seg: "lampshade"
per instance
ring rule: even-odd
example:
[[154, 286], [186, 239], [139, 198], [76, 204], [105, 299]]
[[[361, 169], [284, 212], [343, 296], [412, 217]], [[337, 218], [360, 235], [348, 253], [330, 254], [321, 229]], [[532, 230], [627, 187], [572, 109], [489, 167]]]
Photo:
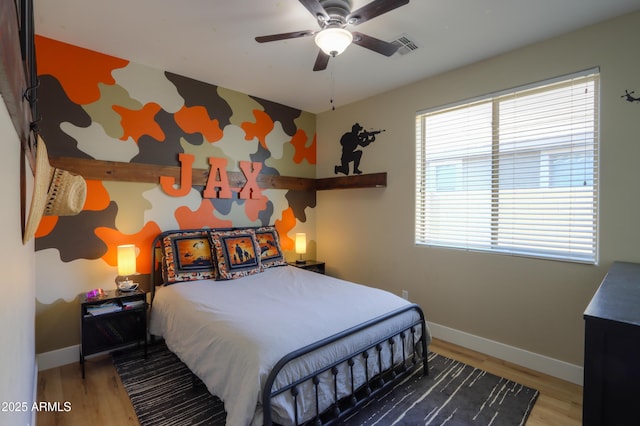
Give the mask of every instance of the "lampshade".
[[306, 253], [306, 234], [304, 233], [296, 233], [295, 238], [295, 252], [298, 254], [302, 254]]
[[328, 55], [335, 56], [341, 54], [351, 43], [353, 39], [353, 35], [349, 31], [342, 28], [330, 27], [321, 31], [316, 35], [315, 40], [316, 44], [322, 51]]
[[135, 245], [130, 244], [128, 245], [122, 245], [117, 247], [117, 251], [118, 273], [121, 276], [125, 276], [132, 275], [136, 273], [136, 258]]

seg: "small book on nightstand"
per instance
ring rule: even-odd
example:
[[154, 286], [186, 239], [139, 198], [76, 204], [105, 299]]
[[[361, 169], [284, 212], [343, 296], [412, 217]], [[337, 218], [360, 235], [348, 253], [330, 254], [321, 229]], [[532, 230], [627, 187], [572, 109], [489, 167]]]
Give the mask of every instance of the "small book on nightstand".
[[122, 308], [125, 309], [130, 309], [145, 305], [145, 301], [143, 300], [134, 300], [132, 301], [127, 301], [122, 303]]
[[87, 306], [86, 310], [87, 314], [93, 316], [100, 315], [108, 313], [120, 311], [122, 308], [118, 303], [114, 302], [107, 302], [102, 304], [96, 305]]

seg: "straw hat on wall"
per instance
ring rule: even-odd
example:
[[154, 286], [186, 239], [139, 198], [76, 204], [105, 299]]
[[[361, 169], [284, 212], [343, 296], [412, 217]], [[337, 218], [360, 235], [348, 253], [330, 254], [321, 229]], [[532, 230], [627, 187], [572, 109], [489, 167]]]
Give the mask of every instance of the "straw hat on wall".
[[24, 245], [34, 236], [41, 219], [44, 215], [51, 216], [70, 216], [78, 214], [83, 208], [86, 197], [86, 182], [81, 176], [75, 175], [67, 171], [51, 167], [48, 158], [47, 150], [44, 141], [38, 136], [37, 143], [36, 160], [33, 195], [23, 237]]

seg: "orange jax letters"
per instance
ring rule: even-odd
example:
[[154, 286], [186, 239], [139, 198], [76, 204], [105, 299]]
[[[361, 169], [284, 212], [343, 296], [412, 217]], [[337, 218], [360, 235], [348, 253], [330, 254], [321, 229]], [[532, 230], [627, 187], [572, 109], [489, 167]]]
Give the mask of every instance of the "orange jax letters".
[[[227, 164], [227, 160], [223, 158], [209, 157], [210, 168], [206, 186], [203, 192], [203, 197], [208, 198], [219, 198], [228, 199], [232, 198], [232, 194], [226, 169]], [[175, 178], [167, 176], [160, 176], [160, 184], [163, 191], [167, 194], [175, 197], [186, 196], [191, 189], [192, 183], [192, 167], [195, 157], [191, 154], [180, 153], [178, 158], [181, 165], [181, 184], [180, 188], [175, 188]], [[257, 178], [262, 167], [262, 163], [245, 161], [240, 161], [240, 167], [247, 181], [239, 193], [240, 199], [257, 199], [261, 198], [261, 190], [257, 183]]]
[[181, 164], [181, 176], [180, 180], [181, 184], [181, 188], [175, 188], [175, 177], [160, 176], [160, 184], [165, 193], [171, 196], [179, 197], [188, 195], [192, 185], [192, 165], [195, 159], [194, 155], [188, 154], [180, 153], [178, 157], [179, 161]]
[[[219, 198], [228, 199], [232, 197], [227, 174], [226, 171], [227, 159], [221, 158], [209, 157], [210, 170], [206, 186], [203, 195], [206, 198]], [[215, 179], [218, 177], [219, 175], [219, 179]]]
[[241, 169], [247, 180], [246, 184], [244, 186], [240, 191], [240, 199], [259, 199], [261, 195], [261, 191], [257, 183], [257, 177], [262, 167], [262, 163], [245, 161], [240, 161], [239, 164]]

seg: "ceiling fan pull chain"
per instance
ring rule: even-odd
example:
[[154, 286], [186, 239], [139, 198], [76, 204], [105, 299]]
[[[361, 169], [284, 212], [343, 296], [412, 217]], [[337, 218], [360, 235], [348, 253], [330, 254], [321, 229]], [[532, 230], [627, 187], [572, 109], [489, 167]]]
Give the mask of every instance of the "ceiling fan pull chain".
[[335, 98], [335, 87], [334, 70], [335, 66], [333, 63], [336, 61], [332, 61], [331, 65], [331, 88], [330, 86], [331, 93], [331, 97], [330, 102], [332, 109], [332, 111], [335, 111], [334, 96]]

